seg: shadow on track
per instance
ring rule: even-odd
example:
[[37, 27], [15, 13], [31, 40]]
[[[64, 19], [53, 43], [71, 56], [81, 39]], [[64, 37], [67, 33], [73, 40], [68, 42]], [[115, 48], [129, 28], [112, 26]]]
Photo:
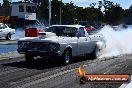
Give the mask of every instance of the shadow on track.
[[38, 58], [40, 59], [35, 59], [33, 63], [29, 64], [27, 64], [25, 60], [23, 61], [12, 62], [4, 64], [1, 65], [14, 67], [20, 68], [24, 68], [33, 69], [41, 70], [46, 69], [48, 69], [64, 66], [56, 60], [51, 58], [50, 59], [48, 58]]
[[[66, 66], [61, 62], [62, 61], [57, 58], [38, 58], [40, 59], [35, 59], [33, 63], [31, 64], [27, 64], [25, 60], [21, 61], [10, 62], [5, 64], [3, 64], [1, 65], [14, 67], [20, 68], [35, 69], [39, 70], [50, 69], [55, 68], [62, 67]], [[85, 58], [87, 57], [81, 57], [77, 58], [78, 57], [74, 58], [73, 62], [69, 65], [71, 65], [76, 63], [76, 64], [81, 62], [84, 61], [89, 60], [87, 59]], [[88, 59], [90, 60], [92, 59]]]

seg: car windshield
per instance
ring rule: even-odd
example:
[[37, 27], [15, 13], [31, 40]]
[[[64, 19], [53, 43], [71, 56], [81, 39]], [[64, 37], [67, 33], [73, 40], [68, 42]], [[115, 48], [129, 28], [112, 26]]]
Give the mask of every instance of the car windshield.
[[78, 28], [72, 27], [65, 27], [61, 26], [63, 27], [59, 26], [60, 27], [57, 26], [55, 27], [51, 27], [45, 31], [48, 32], [52, 32], [56, 34], [57, 36], [61, 36], [74, 37], [76, 33], [77, 29]]
[[0, 29], [2, 29], [6, 27], [4, 24], [0, 24]]

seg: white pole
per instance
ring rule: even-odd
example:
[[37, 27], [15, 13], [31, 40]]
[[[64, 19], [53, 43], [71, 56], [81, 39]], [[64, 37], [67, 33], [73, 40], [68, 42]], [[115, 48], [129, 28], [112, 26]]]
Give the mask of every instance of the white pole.
[[50, 25], [51, 20], [51, 0], [49, 0], [49, 27], [51, 24]]
[[60, 25], [63, 23], [61, 22], [62, 20], [62, 0], [61, 0], [60, 11]]

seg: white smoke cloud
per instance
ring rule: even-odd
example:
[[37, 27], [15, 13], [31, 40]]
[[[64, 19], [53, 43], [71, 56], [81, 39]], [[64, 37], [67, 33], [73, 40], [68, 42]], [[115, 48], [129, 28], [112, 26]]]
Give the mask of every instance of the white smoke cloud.
[[14, 35], [12, 35], [12, 40], [14, 40], [25, 37], [25, 30], [21, 28], [17, 28]]
[[106, 45], [107, 45], [106, 49], [101, 52], [102, 54], [100, 57], [100, 58], [105, 57], [118, 56], [116, 55], [128, 54], [132, 53], [132, 44], [131, 46], [132, 40], [132, 27], [128, 27], [127, 29], [119, 28], [119, 31], [112, 30], [114, 29], [109, 26], [105, 26], [101, 31], [100, 33], [102, 33], [106, 39]]

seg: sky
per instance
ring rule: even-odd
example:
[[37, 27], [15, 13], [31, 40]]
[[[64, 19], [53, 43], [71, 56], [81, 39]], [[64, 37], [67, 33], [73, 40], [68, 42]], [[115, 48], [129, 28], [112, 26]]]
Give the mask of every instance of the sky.
[[[79, 6], [83, 7], [81, 6], [86, 7], [90, 5], [88, 4], [95, 2], [95, 3], [102, 0], [72, 0], [73, 3], [78, 6]], [[112, 1], [112, 2], [120, 4], [122, 8], [123, 7], [124, 9], [128, 9], [132, 4], [132, 0], [110, 0], [108, 1]], [[63, 0], [63, 2], [70, 2], [71, 0]]]
[[[90, 3], [96, 2], [95, 3], [101, 0], [62, 0], [64, 3], [69, 3], [71, 1], [75, 4], [73, 5], [76, 5], [80, 7], [88, 7]], [[111, 1], [115, 3], [117, 3], [121, 5], [122, 8], [123, 6], [123, 9], [128, 9], [132, 4], [132, 0], [108, 0]], [[22, 0], [10, 0], [14, 2], [20, 1]], [[4, 2], [2, 1], [4, 0], [0, 0], [0, 3]]]

